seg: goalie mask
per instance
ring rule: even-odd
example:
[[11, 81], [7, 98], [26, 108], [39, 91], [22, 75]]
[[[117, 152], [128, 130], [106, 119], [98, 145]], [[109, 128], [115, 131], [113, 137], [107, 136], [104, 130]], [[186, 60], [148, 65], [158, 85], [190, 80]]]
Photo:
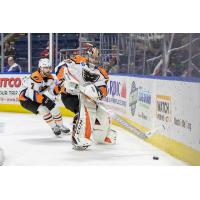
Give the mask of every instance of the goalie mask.
[[52, 67], [50, 63], [49, 59], [45, 58], [44, 59], [40, 59], [39, 62], [38, 66], [40, 70], [40, 71], [44, 77], [47, 77], [52, 71]]
[[87, 52], [89, 56], [93, 59], [95, 59], [95, 60], [99, 58], [99, 51], [96, 47], [92, 47], [90, 48], [89, 48], [88, 52]]
[[89, 60], [87, 64], [89, 68], [93, 70], [99, 66], [100, 65], [99, 56], [99, 50], [96, 48], [92, 48], [92, 49], [89, 53], [89, 55], [88, 60]]

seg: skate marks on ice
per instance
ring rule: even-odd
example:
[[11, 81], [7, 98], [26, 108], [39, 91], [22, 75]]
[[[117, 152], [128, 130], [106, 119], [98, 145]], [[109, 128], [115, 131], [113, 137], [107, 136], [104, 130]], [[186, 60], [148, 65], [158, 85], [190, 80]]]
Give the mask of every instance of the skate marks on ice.
[[[105, 165], [175, 165], [185, 165], [184, 163], [163, 152], [135, 136], [132, 135], [118, 127], [113, 127], [118, 133], [118, 140], [116, 145], [93, 145], [85, 151], [74, 151], [72, 148], [70, 136], [65, 136], [62, 138], [56, 138], [51, 132], [48, 126], [38, 117], [34, 115], [22, 114], [0, 113], [0, 122], [3, 118], [6, 125], [5, 125], [3, 134], [0, 134], [0, 147], [4, 150], [5, 158], [4, 165], [20, 166], [39, 165], [43, 165], [48, 166], [52, 165], [63, 166], [73, 165], [77, 166], [84, 165], [90, 165], [94, 166]], [[71, 129], [70, 123], [72, 122], [72, 118], [64, 118], [64, 123]], [[153, 156], [158, 156], [160, 160], [153, 160]]]
[[[84, 165], [88, 165], [86, 164], [93, 165], [132, 165], [136, 166], [138, 165], [143, 166], [160, 165], [164, 166], [173, 165], [187, 165], [184, 163], [174, 158], [166, 153], [161, 151], [155, 147], [152, 147], [152, 145], [141, 140], [136, 136], [133, 137], [128, 134], [122, 133], [119, 132], [118, 144], [109, 146], [110, 145], [95, 145], [83, 152], [84, 151], [76, 152], [78, 151], [73, 151], [68, 159], [70, 163], [74, 163]], [[159, 157], [159, 160], [152, 159], [155, 157]], [[120, 132], [120, 128], [116, 127], [114, 128], [119, 130]]]
[[52, 138], [50, 137], [46, 138], [48, 137], [44, 138], [30, 138], [22, 139], [19, 141], [32, 145], [37, 145], [50, 146], [48, 145], [54, 146], [56, 144], [60, 145], [62, 144], [66, 145], [70, 145], [71, 143], [70, 139], [66, 139], [66, 138], [70, 138], [70, 136], [64, 136], [63, 138], [59, 138], [52, 136]]

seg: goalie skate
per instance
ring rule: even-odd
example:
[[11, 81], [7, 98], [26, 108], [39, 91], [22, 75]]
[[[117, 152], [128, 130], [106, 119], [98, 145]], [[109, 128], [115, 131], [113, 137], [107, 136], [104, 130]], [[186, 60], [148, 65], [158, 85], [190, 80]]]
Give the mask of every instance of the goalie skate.
[[72, 136], [72, 141], [73, 149], [76, 150], [80, 151], [82, 150], [86, 150], [90, 145], [91, 147], [91, 144], [92, 142], [86, 138], [83, 138]]

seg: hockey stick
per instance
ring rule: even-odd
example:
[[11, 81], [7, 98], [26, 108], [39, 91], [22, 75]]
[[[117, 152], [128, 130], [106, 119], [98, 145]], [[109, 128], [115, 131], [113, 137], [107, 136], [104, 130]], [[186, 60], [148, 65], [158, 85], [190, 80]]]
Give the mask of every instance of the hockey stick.
[[103, 106], [101, 104], [101, 108], [105, 110], [104, 111], [110, 114], [111, 118], [115, 120], [123, 126], [132, 133], [139, 137], [139, 138], [144, 139], [148, 138], [154, 135], [158, 130], [164, 129], [166, 128], [162, 125], [146, 132], [145, 133], [141, 131], [137, 128], [126, 121], [119, 115], [116, 113], [112, 111], [111, 112]]
[[[79, 86], [79, 90], [82, 95], [86, 96], [89, 100], [95, 104], [96, 104], [101, 107], [102, 111], [103, 110], [111, 116], [111, 118], [112, 118], [129, 130], [129, 131], [133, 133], [140, 138], [143, 139], [147, 138], [151, 136], [157, 132], [160, 128], [164, 128], [164, 126], [162, 126], [156, 127], [156, 128], [145, 133], [139, 130], [139, 129], [125, 121], [121, 116], [116, 113], [112, 111], [113, 112], [109, 112], [109, 111], [106, 107], [102, 105], [102, 101], [101, 104], [97, 101], [84, 93]], [[80, 83], [76, 80], [77, 81], [72, 80], [75, 82], [78, 84]], [[71, 79], [69, 76], [68, 79]], [[110, 79], [105, 79], [108, 80]], [[98, 80], [97, 82], [99, 82]]]
[[125, 121], [123, 118], [112, 110], [113, 111], [109, 111], [109, 109], [107, 109], [103, 104], [102, 106], [102, 102], [97, 101], [94, 99], [85, 94], [84, 92], [80, 90], [80, 93], [88, 98], [89, 100], [97, 105], [103, 110], [110, 115], [111, 118], [115, 120], [127, 129], [132, 133], [133, 133], [137, 136], [142, 139], [145, 139], [150, 137], [155, 134], [158, 130], [162, 128], [163, 129], [165, 129], [166, 128], [162, 125], [145, 133], [139, 130], [139, 129]]

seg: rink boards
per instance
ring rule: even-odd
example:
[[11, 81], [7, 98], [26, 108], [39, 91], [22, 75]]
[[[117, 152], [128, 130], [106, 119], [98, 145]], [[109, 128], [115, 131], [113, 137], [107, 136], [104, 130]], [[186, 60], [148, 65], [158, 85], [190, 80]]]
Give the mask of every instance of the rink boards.
[[[143, 132], [154, 129], [164, 124], [165, 130], [161, 130], [145, 141], [149, 142], [176, 157], [193, 165], [200, 165], [200, 124], [199, 120], [200, 106], [200, 82], [195, 80], [186, 81], [185, 79], [171, 79], [160, 77], [161, 78], [150, 77], [114, 75], [111, 75], [108, 84], [108, 92], [109, 94], [105, 100], [105, 103], [115, 112], [121, 115], [125, 120], [139, 129]], [[17, 98], [20, 90], [21, 90], [21, 82], [23, 77], [29, 74], [16, 75], [14, 74], [0, 74], [0, 111], [19, 112], [28, 112], [20, 106]], [[73, 116], [73, 114], [65, 109], [60, 101], [57, 101], [64, 116]]]

